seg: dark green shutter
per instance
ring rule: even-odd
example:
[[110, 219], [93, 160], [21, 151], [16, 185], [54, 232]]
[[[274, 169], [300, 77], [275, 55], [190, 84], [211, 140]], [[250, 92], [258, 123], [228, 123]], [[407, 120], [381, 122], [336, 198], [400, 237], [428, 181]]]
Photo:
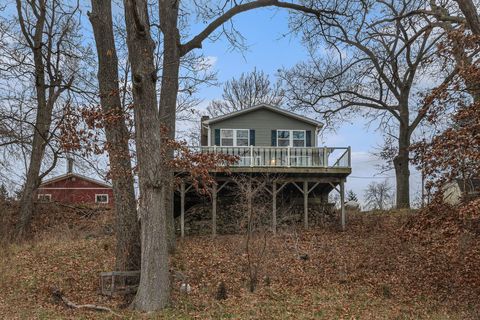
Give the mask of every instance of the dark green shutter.
[[215, 145], [220, 146], [220, 129], [215, 129]]
[[254, 129], [250, 129], [250, 144], [251, 146], [255, 146], [255, 131]]
[[277, 146], [277, 132], [276, 130], [272, 130], [271, 133], [271, 145], [273, 146]]
[[308, 130], [306, 132], [306, 147], [311, 147], [312, 145], [311, 136], [311, 132], [312, 131]]

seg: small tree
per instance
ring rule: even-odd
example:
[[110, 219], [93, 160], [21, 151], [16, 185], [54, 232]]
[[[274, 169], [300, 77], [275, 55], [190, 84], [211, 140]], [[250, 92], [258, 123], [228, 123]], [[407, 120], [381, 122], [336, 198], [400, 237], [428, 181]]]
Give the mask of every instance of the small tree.
[[351, 201], [358, 202], [358, 198], [356, 194], [353, 190], [349, 190], [346, 195], [346, 201]]
[[268, 207], [267, 195], [265, 189], [267, 183], [267, 179], [256, 180], [250, 177], [236, 177], [235, 181], [237, 193], [237, 204], [234, 209], [238, 211], [242, 218], [240, 225], [240, 229], [245, 237], [245, 251], [247, 259], [246, 269], [248, 274], [249, 282], [248, 284], [250, 292], [255, 292], [258, 282], [258, 274], [264, 258], [267, 246], [268, 218], [265, 213], [270, 211]]
[[365, 201], [368, 207], [374, 210], [384, 210], [390, 207], [392, 204], [394, 197], [393, 189], [386, 179], [385, 181], [377, 183], [378, 182], [371, 182], [367, 187], [365, 194]]

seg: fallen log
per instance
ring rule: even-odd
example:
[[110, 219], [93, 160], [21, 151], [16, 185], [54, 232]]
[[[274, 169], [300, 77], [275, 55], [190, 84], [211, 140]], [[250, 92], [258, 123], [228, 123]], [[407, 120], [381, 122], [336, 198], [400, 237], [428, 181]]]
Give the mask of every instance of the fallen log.
[[116, 316], [121, 317], [123, 317], [121, 315], [115, 312], [111, 309], [107, 307], [91, 304], [86, 304], [80, 305], [75, 303], [71, 301], [65, 297], [62, 291], [57, 288], [52, 288], [52, 295], [55, 300], [59, 302], [62, 302], [66, 307], [74, 309], [87, 309], [102, 312], [107, 312], [111, 313]]

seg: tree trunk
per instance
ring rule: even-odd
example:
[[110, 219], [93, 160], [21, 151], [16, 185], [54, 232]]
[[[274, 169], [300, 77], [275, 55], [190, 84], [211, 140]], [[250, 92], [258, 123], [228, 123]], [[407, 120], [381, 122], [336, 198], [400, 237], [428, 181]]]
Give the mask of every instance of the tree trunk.
[[132, 72], [136, 142], [140, 195], [141, 247], [141, 274], [139, 287], [133, 304], [134, 308], [143, 311], [153, 311], [162, 309], [168, 304], [170, 291], [168, 265], [166, 204], [166, 193], [170, 191], [168, 177], [162, 173], [165, 166], [162, 157], [160, 124], [157, 101], [156, 88], [156, 71], [154, 63], [154, 43], [151, 37], [147, 6], [146, 0], [124, 0], [127, 35], [127, 43]]
[[[409, 166], [409, 158], [410, 136], [408, 122], [408, 112], [401, 112], [401, 117], [398, 142], [399, 140], [399, 148], [397, 156], [393, 159], [396, 177], [396, 208], [410, 208], [410, 196], [409, 179], [410, 175]], [[409, 110], [407, 106], [405, 110]]]
[[[48, 134], [48, 129], [46, 133], [43, 129], [42, 134], [34, 129], [35, 131], [32, 146], [32, 151], [30, 157], [29, 167], [25, 184], [20, 202], [19, 221], [16, 227], [17, 235], [19, 239], [25, 238], [28, 232], [31, 222], [33, 214], [35, 197], [34, 199], [35, 192], [40, 183], [39, 176], [46, 143], [43, 138], [44, 134]], [[37, 109], [37, 120], [43, 110]]]
[[[179, 77], [180, 57], [180, 34], [177, 27], [178, 17], [178, 9], [179, 1], [175, 0], [162, 0], [159, 4], [159, 15], [164, 36], [163, 43], [163, 68], [161, 84], [161, 89], [159, 109], [162, 126], [168, 129], [168, 139], [175, 139], [175, 130], [177, 97], [179, 85], [178, 81]], [[173, 185], [170, 185], [171, 192], [167, 192], [167, 210], [168, 242], [169, 252], [175, 251], [175, 235], [174, 214]], [[173, 173], [169, 170], [164, 173], [169, 176], [169, 180], [173, 181]], [[167, 153], [168, 158], [173, 158], [173, 149]]]
[[133, 176], [129, 150], [129, 133], [127, 128], [119, 94], [118, 63], [114, 39], [111, 6], [111, 0], [92, 0], [92, 12], [89, 16], [94, 31], [98, 60], [98, 77], [101, 107], [105, 115], [105, 126], [110, 166], [112, 176], [113, 192], [115, 201], [117, 246], [116, 247], [116, 261], [115, 266], [116, 270], [138, 270], [140, 266], [140, 230], [137, 215]]

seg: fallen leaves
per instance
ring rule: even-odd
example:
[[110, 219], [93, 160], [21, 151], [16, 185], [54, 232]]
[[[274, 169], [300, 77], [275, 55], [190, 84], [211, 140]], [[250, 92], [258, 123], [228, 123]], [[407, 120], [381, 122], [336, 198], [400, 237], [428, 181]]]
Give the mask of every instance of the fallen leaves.
[[[461, 229], [454, 233], [442, 231], [442, 225], [451, 226], [457, 222], [446, 219], [429, 220], [423, 214], [406, 212], [375, 214], [357, 213], [350, 216], [347, 231], [343, 232], [321, 227], [309, 230], [297, 230], [298, 237], [294, 238], [290, 229], [283, 230], [268, 239], [266, 257], [259, 271], [258, 290], [253, 294], [249, 292], [244, 239], [241, 235], [219, 236], [213, 240], [210, 236], [188, 237], [179, 243], [179, 248], [171, 258], [172, 288], [172, 307], [153, 317], [170, 319], [183, 318], [203, 319], [216, 318], [294, 319], [343, 318], [381, 319], [390, 318], [444, 318], [475, 319], [480, 309], [480, 236]], [[114, 237], [102, 234], [102, 226], [112, 222], [105, 216], [95, 216], [88, 221], [68, 213], [62, 218], [61, 213], [51, 209], [60, 225], [69, 228], [68, 233], [62, 235], [52, 223], [34, 242], [10, 246], [0, 265], [1, 275], [0, 318], [85, 318], [90, 319], [109, 318], [109, 315], [90, 311], [68, 309], [52, 300], [50, 288], [56, 287], [62, 290], [68, 298], [80, 304], [92, 304], [106, 306], [128, 318], [144, 318], [144, 315], [121, 309], [122, 299], [104, 297], [98, 294], [98, 273], [114, 268]], [[224, 283], [227, 299], [217, 301], [216, 296], [220, 283]], [[187, 294], [181, 294], [180, 289], [182, 283], [187, 283], [192, 290]], [[62, 219], [67, 219], [72, 224], [82, 230], [71, 230]], [[308, 255], [309, 259], [299, 259], [295, 248]]]

